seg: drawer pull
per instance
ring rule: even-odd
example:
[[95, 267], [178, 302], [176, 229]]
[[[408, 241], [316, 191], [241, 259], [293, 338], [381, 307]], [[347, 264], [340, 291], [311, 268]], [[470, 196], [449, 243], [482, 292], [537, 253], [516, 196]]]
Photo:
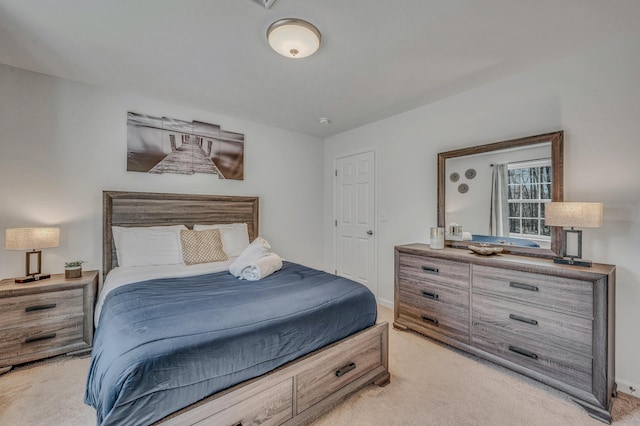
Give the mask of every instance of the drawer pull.
[[30, 343], [43, 340], [51, 339], [56, 337], [56, 333], [50, 333], [50, 334], [34, 337], [27, 338], [25, 341], [25, 343]]
[[438, 326], [439, 322], [437, 319], [429, 317], [425, 315], [422, 315], [421, 318], [425, 321], [430, 322]]
[[30, 306], [25, 308], [25, 312], [29, 312], [41, 310], [51, 309], [56, 307], [57, 305], [54, 303], [50, 304], [40, 305], [34, 306]]
[[538, 360], [538, 356], [534, 353], [511, 345], [507, 348], [511, 351], [530, 358]]
[[423, 291], [422, 294], [423, 297], [428, 298], [434, 300], [439, 300], [439, 296], [438, 294], [425, 291]]
[[356, 368], [356, 364], [353, 362], [352, 362], [346, 366], [339, 369], [335, 372], [336, 377], [340, 377]]
[[532, 285], [515, 282], [510, 282], [510, 287], [526, 290], [537, 292], [539, 291], [538, 287]]
[[538, 321], [536, 320], [523, 317], [514, 314], [510, 314], [509, 317], [511, 319], [522, 322], [527, 323], [533, 325], [538, 325]]
[[423, 265], [422, 268], [423, 271], [434, 274], [438, 274], [439, 273], [439, 269], [437, 268]]

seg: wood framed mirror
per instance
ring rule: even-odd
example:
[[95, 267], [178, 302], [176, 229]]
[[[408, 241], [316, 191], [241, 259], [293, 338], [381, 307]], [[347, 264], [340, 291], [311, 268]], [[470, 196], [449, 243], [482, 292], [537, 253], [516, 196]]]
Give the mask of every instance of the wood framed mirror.
[[[438, 153], [438, 202], [437, 219], [438, 227], [445, 227], [447, 244], [453, 247], [465, 248], [470, 244], [486, 244], [503, 248], [510, 253], [541, 257], [554, 257], [560, 255], [562, 244], [562, 229], [558, 227], [545, 227], [544, 222], [544, 205], [550, 201], [563, 201], [563, 131], [548, 133]], [[456, 224], [462, 227], [463, 235], [448, 233], [450, 224]]]

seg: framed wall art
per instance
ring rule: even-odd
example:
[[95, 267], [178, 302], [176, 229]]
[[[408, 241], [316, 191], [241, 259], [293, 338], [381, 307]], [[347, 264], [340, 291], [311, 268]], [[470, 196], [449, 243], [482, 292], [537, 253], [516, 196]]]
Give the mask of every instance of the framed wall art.
[[127, 171], [154, 173], [171, 173], [188, 174], [201, 173], [216, 174], [221, 179], [244, 180], [244, 134], [222, 130], [219, 125], [196, 121], [186, 121], [165, 117], [159, 117], [127, 112]]

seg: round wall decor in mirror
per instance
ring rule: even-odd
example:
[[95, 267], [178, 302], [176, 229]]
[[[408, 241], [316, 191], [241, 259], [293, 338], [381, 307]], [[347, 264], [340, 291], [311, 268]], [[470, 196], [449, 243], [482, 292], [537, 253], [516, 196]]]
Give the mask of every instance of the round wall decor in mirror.
[[460, 192], [462, 194], [467, 193], [469, 189], [469, 186], [466, 184], [463, 183], [458, 186], [458, 192]]
[[476, 174], [476, 170], [472, 168], [465, 171], [465, 177], [470, 180], [474, 178], [475, 178]]
[[460, 176], [457, 172], [454, 172], [450, 174], [450, 178], [451, 182], [457, 182], [459, 180]]

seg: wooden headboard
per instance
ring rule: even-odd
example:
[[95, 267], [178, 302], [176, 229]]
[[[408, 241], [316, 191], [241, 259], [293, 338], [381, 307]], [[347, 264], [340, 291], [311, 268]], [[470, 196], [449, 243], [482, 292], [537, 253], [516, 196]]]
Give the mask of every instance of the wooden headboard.
[[112, 226], [122, 226], [127, 227], [172, 225], [183, 224], [191, 229], [194, 224], [204, 224], [247, 223], [250, 241], [258, 237], [259, 197], [202, 195], [176, 194], [137, 192], [103, 191], [103, 277], [117, 265], [117, 258], [112, 236]]

